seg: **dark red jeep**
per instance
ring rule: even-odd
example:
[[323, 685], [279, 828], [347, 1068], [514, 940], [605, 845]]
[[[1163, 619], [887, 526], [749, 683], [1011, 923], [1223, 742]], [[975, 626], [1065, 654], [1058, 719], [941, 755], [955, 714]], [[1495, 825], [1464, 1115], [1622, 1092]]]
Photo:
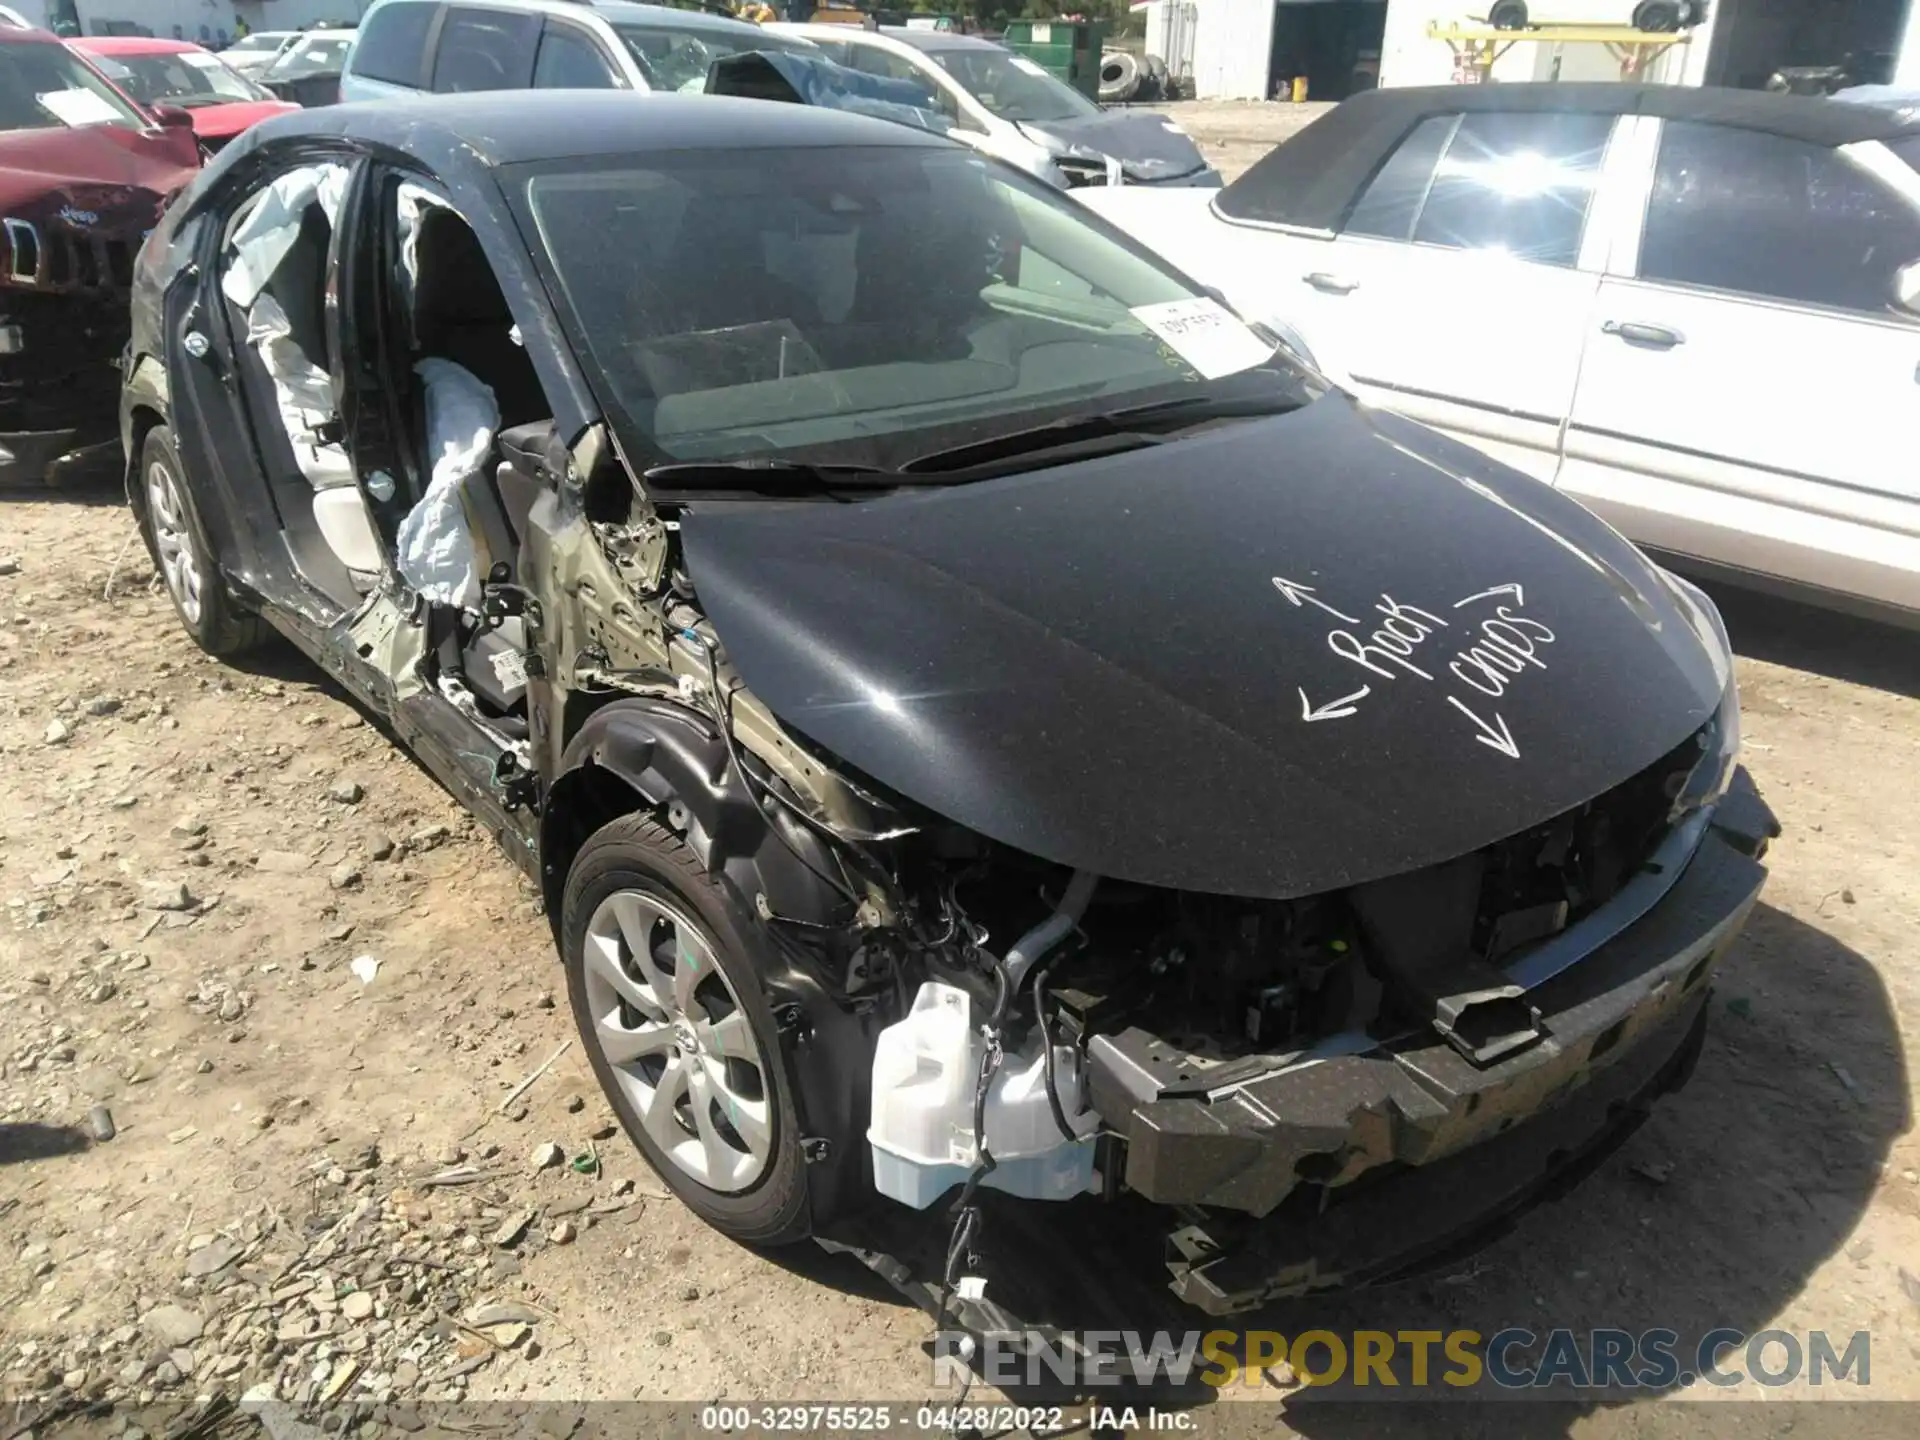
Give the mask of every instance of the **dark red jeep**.
[[117, 436], [118, 361], [129, 334], [129, 295], [134, 256], [170, 199], [196, 173], [200, 154], [186, 113], [146, 112], [49, 33], [0, 27], [0, 483], [36, 483], [60, 455]]

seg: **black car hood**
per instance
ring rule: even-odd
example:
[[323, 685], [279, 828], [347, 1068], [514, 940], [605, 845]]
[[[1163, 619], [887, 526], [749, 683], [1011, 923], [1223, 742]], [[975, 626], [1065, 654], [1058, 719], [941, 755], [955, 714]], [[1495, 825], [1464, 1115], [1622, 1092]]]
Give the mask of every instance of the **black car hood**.
[[743, 681], [792, 729], [912, 801], [998, 841], [1056, 862], [1135, 882], [1240, 895], [1287, 898], [1449, 860], [1579, 805], [1656, 761], [1712, 716], [1724, 688], [1725, 656], [1640, 553], [1581, 507], [1455, 442], [1334, 393], [1289, 416], [1228, 426], [1142, 450], [944, 490], [898, 494], [856, 504], [713, 502], [682, 515], [685, 554], [702, 602]]
[[1090, 159], [1112, 157], [1119, 160], [1128, 178], [1140, 181], [1164, 180], [1204, 168], [1205, 160], [1190, 136], [1172, 128], [1164, 116], [1146, 112], [1109, 111], [1075, 120], [1017, 122], [1021, 130], [1056, 153]]

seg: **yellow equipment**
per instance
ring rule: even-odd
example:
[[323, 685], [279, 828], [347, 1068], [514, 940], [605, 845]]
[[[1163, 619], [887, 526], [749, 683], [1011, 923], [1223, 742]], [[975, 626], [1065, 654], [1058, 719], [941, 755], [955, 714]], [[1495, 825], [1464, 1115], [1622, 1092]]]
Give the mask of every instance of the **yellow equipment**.
[[1691, 36], [1684, 32], [1644, 32], [1629, 26], [1573, 26], [1539, 25], [1520, 30], [1495, 29], [1489, 26], [1433, 21], [1428, 26], [1429, 37], [1447, 42], [1455, 57], [1455, 83], [1488, 83], [1494, 63], [1516, 44], [1604, 44], [1619, 64], [1621, 81], [1638, 80], [1652, 59], [1672, 46], [1688, 44]]

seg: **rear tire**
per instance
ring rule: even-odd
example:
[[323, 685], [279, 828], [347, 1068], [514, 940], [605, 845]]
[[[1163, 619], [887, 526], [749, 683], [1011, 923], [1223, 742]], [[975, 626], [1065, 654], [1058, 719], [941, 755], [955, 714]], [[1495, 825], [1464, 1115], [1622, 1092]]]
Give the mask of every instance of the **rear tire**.
[[693, 1211], [725, 1235], [744, 1244], [773, 1245], [804, 1239], [810, 1230], [809, 1192], [792, 1087], [773, 1014], [759, 977], [768, 962], [755, 924], [736, 907], [678, 836], [647, 814], [630, 814], [608, 823], [586, 840], [570, 868], [561, 906], [562, 950], [572, 1011], [596, 1077], [627, 1133], [655, 1171]]
[[1528, 27], [1529, 15], [1527, 5], [1521, 0], [1500, 0], [1489, 11], [1488, 22], [1493, 28], [1501, 30], [1519, 30]]
[[1646, 0], [1633, 11], [1632, 22], [1636, 29], [1649, 33], [1675, 33], [1681, 28], [1682, 8], [1675, 0]]
[[217, 657], [230, 657], [258, 647], [273, 634], [263, 619], [242, 609], [226, 589], [169, 429], [158, 425], [145, 435], [137, 479], [139, 524], [157, 569], [161, 572], [180, 623], [203, 651]]

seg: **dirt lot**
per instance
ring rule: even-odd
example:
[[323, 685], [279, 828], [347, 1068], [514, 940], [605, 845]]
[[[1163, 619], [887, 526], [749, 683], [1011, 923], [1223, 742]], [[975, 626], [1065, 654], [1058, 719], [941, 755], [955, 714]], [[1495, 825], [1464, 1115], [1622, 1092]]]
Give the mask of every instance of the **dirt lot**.
[[[178, 629], [111, 481], [51, 496], [0, 498], [0, 896], [0, 1397], [15, 1405], [3, 1433], [74, 1397], [149, 1399], [271, 1386], [279, 1398], [940, 1398], [920, 1347], [931, 1326], [857, 1268], [812, 1253], [768, 1258], [719, 1241], [670, 1200], [612, 1126], [571, 1033], [546, 923], [511, 867], [435, 785], [288, 648], [238, 670], [203, 659]], [[1740, 652], [1749, 763], [1785, 826], [1768, 895], [1724, 973], [1699, 1074], [1583, 1188], [1452, 1273], [1368, 1295], [1280, 1307], [1259, 1322], [1277, 1329], [1603, 1326], [1872, 1331], [1872, 1394], [1920, 1399], [1920, 1159], [1907, 1054], [1920, 1039], [1920, 639], [1784, 604], [1723, 595]], [[1700, 1433], [1702, 1407], [1654, 1401], [1609, 1410], [1529, 1412], [1527, 1430], [1609, 1436]], [[1381, 1431], [1270, 1402], [1260, 1414], [1307, 1434]], [[1085, 1256], [1063, 1241], [1049, 1283], [1078, 1294]], [[1396, 1430], [1457, 1434], [1457, 1421], [1394, 1411]]]
[[1199, 144], [1229, 183], [1278, 143], [1333, 107], [1324, 101], [1296, 104], [1253, 101], [1189, 101], [1166, 103], [1148, 107], [1177, 121]]

